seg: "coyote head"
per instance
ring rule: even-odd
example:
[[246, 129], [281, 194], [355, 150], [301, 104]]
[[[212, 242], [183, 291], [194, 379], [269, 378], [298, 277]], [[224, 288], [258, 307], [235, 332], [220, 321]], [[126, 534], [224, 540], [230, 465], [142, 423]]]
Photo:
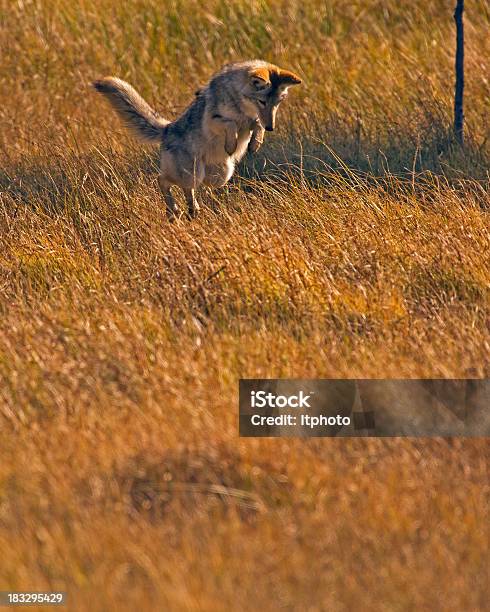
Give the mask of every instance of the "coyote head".
[[281, 69], [273, 65], [268, 65], [252, 69], [248, 75], [248, 83], [246, 89], [245, 94], [255, 105], [257, 109], [258, 117], [263, 127], [268, 131], [273, 131], [275, 126], [275, 117], [279, 105], [286, 97], [288, 93], [288, 88], [293, 85], [297, 85], [301, 83], [301, 79], [291, 71]]

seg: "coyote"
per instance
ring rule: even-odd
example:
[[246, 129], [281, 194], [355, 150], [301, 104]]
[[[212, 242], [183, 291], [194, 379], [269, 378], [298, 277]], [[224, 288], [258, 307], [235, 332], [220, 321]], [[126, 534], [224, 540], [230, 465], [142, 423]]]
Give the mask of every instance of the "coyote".
[[161, 147], [159, 184], [165, 199], [168, 217], [171, 221], [180, 215], [170, 189], [173, 184], [181, 187], [185, 195], [190, 219], [198, 215], [199, 207], [194, 190], [201, 184], [216, 187], [225, 185], [233, 174], [236, 164], [247, 151], [255, 153], [262, 144], [265, 132], [274, 130], [276, 112], [279, 105], [286, 96], [289, 86], [301, 84], [301, 79], [292, 72], [260, 60], [228, 64], [212, 77], [208, 84], [196, 93], [194, 100], [177, 120], [170, 122], [155, 112], [128, 83], [118, 78], [108, 77], [94, 82], [93, 86], [108, 99], [127, 127], [143, 140], [160, 143]]

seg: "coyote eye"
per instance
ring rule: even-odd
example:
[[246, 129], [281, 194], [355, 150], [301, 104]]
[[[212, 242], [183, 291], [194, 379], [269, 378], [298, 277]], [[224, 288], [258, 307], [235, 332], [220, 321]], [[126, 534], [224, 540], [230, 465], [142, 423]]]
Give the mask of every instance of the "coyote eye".
[[262, 100], [258, 99], [257, 101], [258, 103], [261, 107], [265, 107], [266, 106], [266, 102]]

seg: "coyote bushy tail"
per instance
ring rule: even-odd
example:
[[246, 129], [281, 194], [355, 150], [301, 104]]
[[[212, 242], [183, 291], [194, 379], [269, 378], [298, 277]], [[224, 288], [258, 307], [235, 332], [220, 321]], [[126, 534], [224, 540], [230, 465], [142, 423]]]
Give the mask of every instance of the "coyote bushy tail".
[[93, 83], [94, 88], [106, 97], [120, 117], [127, 128], [128, 128], [137, 136], [141, 139], [150, 142], [161, 142], [162, 136], [163, 128], [170, 123], [158, 114], [136, 91], [133, 87], [126, 82], [120, 79], [112, 77], [106, 77]]

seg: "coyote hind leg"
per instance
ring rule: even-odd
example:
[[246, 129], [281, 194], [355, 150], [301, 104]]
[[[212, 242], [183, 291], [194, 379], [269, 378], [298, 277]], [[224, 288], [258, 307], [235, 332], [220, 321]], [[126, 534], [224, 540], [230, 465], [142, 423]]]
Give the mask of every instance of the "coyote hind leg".
[[183, 189], [188, 208], [188, 215], [190, 219], [195, 218], [198, 216], [200, 208], [195, 195], [195, 189]]
[[170, 184], [167, 182], [160, 175], [159, 180], [159, 185], [165, 200], [166, 206], [166, 210], [167, 218], [171, 221], [175, 220], [178, 216], [178, 208], [176, 204], [173, 196], [170, 189]]

